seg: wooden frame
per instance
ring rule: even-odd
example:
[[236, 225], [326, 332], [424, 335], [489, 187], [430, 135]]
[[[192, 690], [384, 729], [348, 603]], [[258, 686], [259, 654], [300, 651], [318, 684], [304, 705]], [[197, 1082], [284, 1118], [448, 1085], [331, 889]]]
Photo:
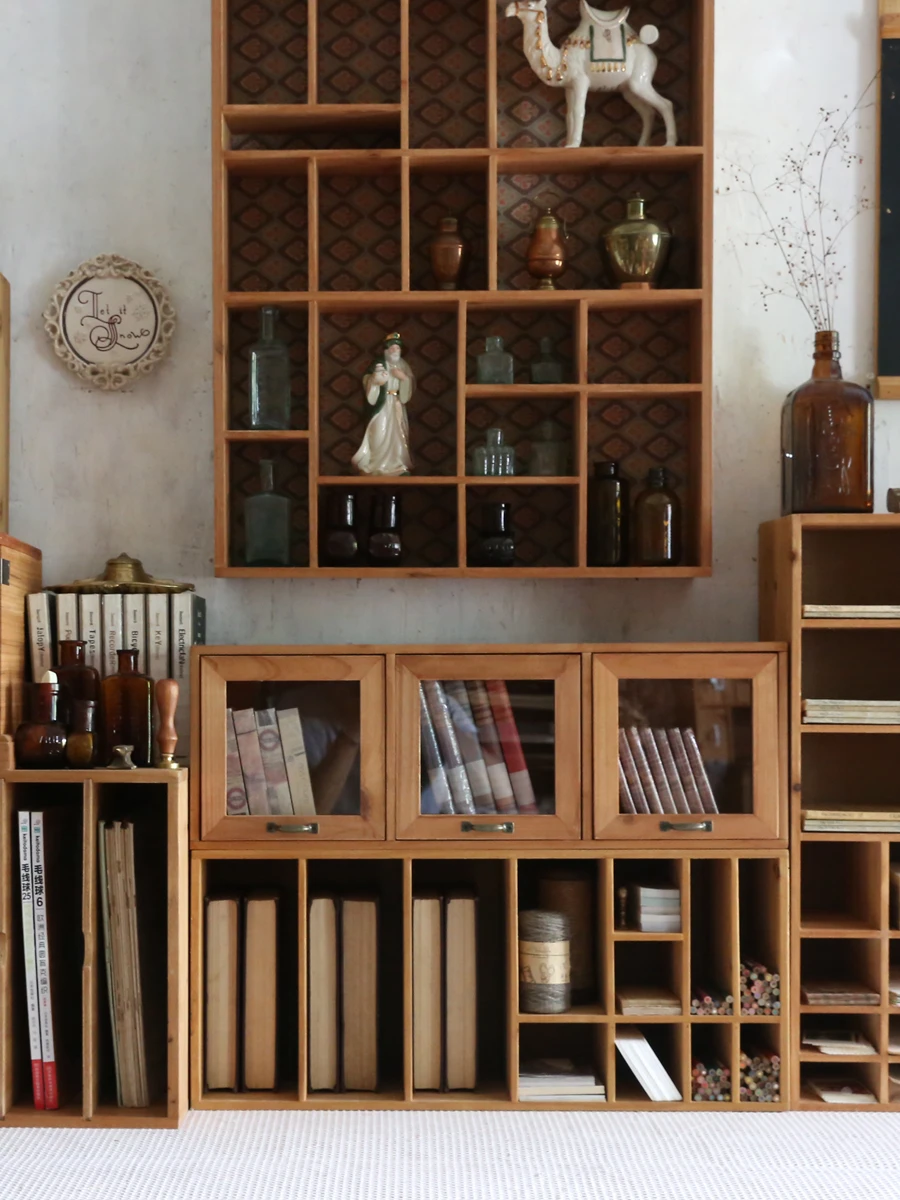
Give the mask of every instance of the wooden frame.
[[[780, 692], [785, 678], [777, 650], [738, 654], [711, 648], [708, 653], [657, 653], [595, 654], [593, 667], [594, 699], [594, 825], [596, 838], [633, 838], [683, 841], [709, 838], [784, 842], [786, 838], [785, 801], [786, 765], [783, 742], [779, 732]], [[657, 816], [626, 815], [619, 811], [618, 760], [619, 696], [621, 681], [632, 679], [702, 679], [707, 678], [743, 680], [751, 682], [753, 718], [753, 813], [723, 813], [710, 819], [662, 820]]]
[[[887, 1052], [891, 1022], [900, 1019], [900, 1008], [889, 1004], [889, 974], [900, 936], [891, 911], [888, 870], [900, 836], [848, 832], [818, 833], [802, 831], [802, 811], [847, 796], [846, 807], [856, 803], [895, 807], [895, 762], [900, 726], [806, 725], [801, 720], [805, 677], [851, 680], [862, 689], [876, 687], [881, 673], [873, 660], [894, 659], [884, 639], [900, 639], [900, 621], [865, 618], [804, 618], [804, 603], [900, 603], [900, 574], [897, 551], [900, 546], [900, 516], [882, 515], [793, 515], [760, 526], [760, 627], [762, 635], [789, 639], [791, 646], [790, 719], [791, 761], [791, 969], [793, 984], [790, 1011], [792, 1054], [790, 1087], [797, 1109], [823, 1111], [852, 1107], [823, 1103], [807, 1086], [811, 1075], [854, 1074], [872, 1090], [881, 1109], [900, 1110], [900, 1096], [890, 1085], [889, 1069], [898, 1059]], [[828, 957], [828, 977], [839, 977], [849, 961], [881, 998], [879, 1005], [832, 1009], [802, 1004], [803, 963]], [[876, 1055], [836, 1058], [801, 1049], [801, 1027], [816, 1014], [826, 1020], [833, 1013], [860, 1030], [876, 1048]], [[848, 649], [848, 638], [855, 639], [856, 653]]]
[[[396, 836], [403, 839], [426, 838], [477, 840], [509, 836], [526, 839], [580, 838], [581, 830], [581, 663], [579, 655], [554, 655], [543, 653], [524, 655], [446, 653], [442, 655], [398, 655], [396, 659], [397, 693], [394, 727], [397, 765]], [[464, 819], [458, 816], [424, 815], [420, 814], [421, 782], [419, 681], [425, 679], [461, 679], [552, 680], [555, 684], [555, 812], [551, 815], [517, 815], [508, 819], [497, 817]]]
[[[241, 656], [202, 656], [200, 671], [200, 691], [203, 719], [201, 734], [202, 837], [243, 841], [258, 838], [302, 838], [314, 836], [329, 840], [385, 838], [385, 667], [383, 658], [370, 655], [326, 655], [287, 653], [278, 655], [248, 654]], [[359, 685], [360, 714], [361, 776], [360, 811], [358, 816], [318, 816], [314, 822], [253, 816], [228, 817], [225, 807], [226, 792], [225, 716], [229, 683], [271, 683], [306, 682], [345, 682]]]
[[[411, 44], [417, 0], [401, 3], [397, 95], [336, 104], [322, 60], [330, 0], [306, 0], [306, 53], [297, 59], [297, 87], [279, 83], [277, 100], [235, 98], [235, 0], [213, 0], [213, 133], [215, 572], [224, 577], [388, 577], [693, 578], [712, 574], [711, 504], [713, 185], [713, 0], [693, 0], [683, 20], [691, 53], [683, 77], [688, 97], [684, 144], [677, 146], [528, 147], [532, 139], [504, 139], [499, 96], [508, 74], [497, 39], [511, 28], [492, 0], [484, 0], [486, 120], [481, 134], [460, 147], [423, 145], [416, 133], [416, 47]], [[500, 224], [503, 180], [531, 173], [571, 180], [592, 175], [615, 182], [622, 172], [683, 177], [694, 229], [682, 242], [696, 247], [688, 285], [639, 292], [583, 287], [541, 293], [508, 282], [498, 262], [509, 243]], [[322, 377], [324, 325], [332, 318], [360, 318], [385, 312], [398, 322], [443, 314], [455, 328], [455, 445], [441, 471], [388, 480], [350, 475], [323, 464], [322, 428], [331, 384]], [[588, 482], [592, 463], [615, 430], [591, 442], [591, 414], [605, 405], [667, 406], [684, 426], [681, 474], [687, 505], [684, 563], [675, 567], [595, 567], [588, 565]], [[517, 477], [503, 485], [503, 494], [548, 521], [543, 546], [509, 570], [469, 566], [467, 531], [483, 488], [497, 482], [467, 475], [466, 406], [491, 404], [506, 413], [522, 404], [565, 404], [571, 416], [573, 473], [558, 479]], [[266, 303], [305, 321], [308, 420], [298, 428], [274, 432], [241, 428], [230, 416], [237, 321]], [[397, 485], [406, 505], [435, 512], [456, 530], [439, 555], [427, 547], [400, 568], [325, 566], [319, 558], [319, 534], [328, 486], [353, 487], [364, 505], [377, 487]], [[484, 198], [484, 278], [474, 290], [451, 293], [418, 287], [413, 264], [421, 249], [412, 194], [416, 179], [438, 173], [479, 179]], [[392, 285], [332, 291], [325, 196], [334, 175], [396, 178], [399, 256]], [[483, 389], [466, 379], [467, 344], [483, 329], [479, 321], [491, 310], [517, 318], [535, 308], [569, 325], [574, 371], [568, 384]], [[234, 209], [229, 194], [235, 180], [248, 180], [252, 189], [281, 178], [292, 196], [290, 242], [306, 241], [297, 255], [300, 289], [278, 291], [236, 286], [230, 276]], [[242, 566], [231, 509], [247, 486], [248, 460], [265, 448], [287, 465], [297, 513], [296, 564], [284, 569]], [[681, 322], [673, 343], [686, 364], [683, 372], [597, 379], [591, 372], [591, 344], [601, 344], [594, 325], [613, 319]], [[360, 361], [377, 347], [359, 345]]]
[[[0, 1067], [0, 1126], [158, 1128], [176, 1128], [188, 1106], [189, 977], [188, 972], [188, 853], [187, 834], [188, 792], [186, 771], [137, 770], [126, 775], [104, 770], [86, 771], [3, 771], [0, 775]], [[156, 965], [167, 977], [167, 1029], [155, 1034], [166, 1039], [167, 1095], [146, 1109], [118, 1108], [110, 1085], [112, 1065], [100, 1015], [107, 991], [98, 906], [96, 841], [98, 822], [103, 814], [125, 813], [135, 800], [122, 800], [123, 788], [144, 792], [139, 805], [158, 804], [163, 812], [166, 848], [166, 878], [156, 880], [167, 930], [165, 961]], [[53, 804], [55, 798], [80, 793], [81, 823], [81, 924], [85, 946], [81, 983], [80, 1097], [56, 1111], [35, 1111], [30, 1093], [30, 1068], [23, 1073], [22, 1053], [29, 1054], [22, 1003], [24, 996], [15, 812], [30, 803], [42, 808]], [[61, 994], [62, 1003], [77, 1004], [77, 996]]]

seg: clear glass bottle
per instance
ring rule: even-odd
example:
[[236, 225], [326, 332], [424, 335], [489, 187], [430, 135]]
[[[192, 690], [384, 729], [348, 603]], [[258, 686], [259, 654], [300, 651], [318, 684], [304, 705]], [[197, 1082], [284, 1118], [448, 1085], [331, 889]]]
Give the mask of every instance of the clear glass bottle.
[[611, 567], [626, 565], [628, 553], [629, 497], [629, 483], [619, 473], [618, 463], [606, 461], [594, 463], [594, 477], [589, 484], [588, 514], [589, 566]]
[[87, 665], [85, 659], [86, 643], [81, 640], [62, 640], [59, 644], [59, 661], [55, 669], [60, 690], [59, 701], [59, 719], [68, 728], [74, 703], [79, 700], [99, 702], [100, 676], [97, 670]]
[[504, 350], [504, 343], [502, 337], [488, 336], [485, 342], [485, 352], [477, 356], [476, 367], [476, 379], [479, 384], [486, 384], [505, 385], [514, 383], [514, 362], [512, 354]]
[[530, 365], [531, 383], [536, 384], [558, 384], [563, 382], [564, 368], [562, 361], [555, 357], [553, 340], [549, 337], [542, 337], [539, 344], [540, 352]]
[[130, 649], [119, 649], [118, 654], [118, 672], [103, 679], [101, 683], [102, 716], [103, 726], [101, 765], [107, 766], [113, 755], [113, 748], [118, 745], [129, 745], [133, 747], [132, 759], [137, 767], [152, 767], [151, 738], [152, 680], [138, 671], [138, 651]]
[[498, 426], [487, 430], [484, 446], [477, 446], [472, 453], [473, 474], [486, 476], [513, 475], [516, 469], [515, 448], [505, 442], [504, 433]]
[[25, 690], [27, 718], [17, 727], [14, 738], [15, 761], [18, 768], [45, 769], [66, 767], [65, 755], [67, 739], [66, 731], [58, 716], [59, 686], [57, 682], [27, 683]]
[[245, 545], [246, 565], [252, 567], [288, 567], [290, 562], [291, 503], [288, 497], [275, 492], [274, 479], [274, 460], [263, 458], [260, 462], [260, 490], [244, 500]]
[[537, 436], [532, 441], [528, 474], [532, 476], [545, 476], [562, 477], [568, 475], [569, 443], [563, 438], [564, 430], [557, 422], [548, 419], [540, 423]]
[[668, 487], [667, 470], [661, 466], [650, 469], [645, 490], [636, 498], [634, 509], [634, 542], [635, 564], [645, 566], [676, 566], [681, 560], [681, 508], [677, 495]]
[[359, 552], [359, 542], [355, 531], [356, 511], [356, 496], [349, 491], [331, 495], [329, 506], [328, 524], [323, 541], [323, 559], [326, 565], [337, 566], [352, 566], [358, 562]]
[[815, 338], [814, 366], [811, 378], [789, 395], [783, 410], [782, 433], [783, 472], [783, 509], [785, 513], [871, 513], [873, 509], [873, 399], [868, 389], [842, 378], [838, 333], [831, 331], [818, 331]]
[[399, 566], [402, 560], [403, 549], [400, 528], [400, 497], [395, 493], [377, 495], [373, 498], [368, 546], [370, 560], [373, 566]]
[[480, 534], [473, 547], [473, 566], [511, 568], [515, 562], [515, 542], [511, 529], [510, 506], [507, 502], [491, 502], [482, 505], [480, 515]]
[[291, 422], [291, 368], [289, 351], [285, 342], [276, 336], [276, 326], [280, 311], [273, 307], [262, 307], [260, 311], [260, 339], [250, 348], [250, 422], [253, 429], [289, 429]]
[[96, 735], [95, 731], [96, 709], [96, 702], [92, 700], [77, 699], [71, 702], [68, 736], [66, 747], [66, 761], [72, 769], [88, 769], [94, 765], [96, 756]]

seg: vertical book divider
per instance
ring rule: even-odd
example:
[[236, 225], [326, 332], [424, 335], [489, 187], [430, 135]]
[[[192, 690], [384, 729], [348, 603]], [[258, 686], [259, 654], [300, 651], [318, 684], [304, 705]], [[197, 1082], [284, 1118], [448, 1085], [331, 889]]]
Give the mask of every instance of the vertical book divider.
[[409, 292], [411, 288], [411, 240], [410, 155], [405, 152], [400, 159], [401, 173], [401, 266], [400, 275], [402, 292]]
[[518, 1103], [518, 1080], [520, 1061], [519, 1034], [519, 983], [518, 926], [518, 861], [514, 858], [506, 858], [505, 864], [506, 908], [507, 990], [507, 1083], [510, 1101]]
[[308, 966], [309, 954], [308, 931], [309, 894], [308, 881], [308, 860], [302, 857], [297, 860], [298, 932], [298, 1006], [297, 1019], [298, 1041], [298, 1098], [302, 1103], [308, 1099], [308, 1048], [309, 1040], [308, 1007]]
[[102, 957], [98, 896], [99, 887], [97, 849], [99, 814], [98, 787], [91, 780], [83, 783], [82, 912], [83, 958], [81, 985], [82, 997], [82, 1089], [83, 1117], [88, 1120], [93, 1118], [99, 1102], [99, 1036], [101, 979], [105, 988], [104, 974], [98, 971], [98, 963]]
[[403, 1009], [403, 1087], [404, 1099], [408, 1102], [414, 1099], [413, 982], [413, 972], [415, 968], [413, 953], [413, 861], [405, 857], [402, 861], [402, 915]]
[[457, 362], [456, 366], [457, 382], [457, 446], [456, 473], [458, 478], [457, 489], [457, 560], [459, 568], [466, 568], [468, 559], [467, 538], [467, 488], [464, 481], [467, 475], [466, 432], [467, 423], [466, 356], [468, 317], [468, 305], [466, 299], [459, 299], [457, 311]]

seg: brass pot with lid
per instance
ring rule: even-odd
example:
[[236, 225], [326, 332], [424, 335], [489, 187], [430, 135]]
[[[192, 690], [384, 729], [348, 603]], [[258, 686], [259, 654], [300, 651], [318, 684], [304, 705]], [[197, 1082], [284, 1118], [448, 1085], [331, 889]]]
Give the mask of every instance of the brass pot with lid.
[[673, 235], [666, 224], [647, 215], [643, 197], [635, 196], [628, 200], [626, 218], [608, 227], [602, 234], [602, 246], [609, 271], [616, 283], [623, 288], [654, 287], [665, 267]]

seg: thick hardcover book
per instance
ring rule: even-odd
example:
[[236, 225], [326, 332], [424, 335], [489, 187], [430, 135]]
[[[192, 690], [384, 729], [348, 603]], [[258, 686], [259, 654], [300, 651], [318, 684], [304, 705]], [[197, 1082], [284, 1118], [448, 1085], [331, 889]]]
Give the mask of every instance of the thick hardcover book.
[[232, 709], [228, 708], [226, 712], [226, 811], [229, 816], [249, 815], [250, 811], [248, 803], [237, 740]]
[[453, 815], [453, 802], [446, 770], [441, 756], [436, 734], [423, 688], [419, 684], [422, 764], [427, 775], [431, 790], [431, 802], [422, 799], [421, 811], [445, 815]]
[[705, 812], [702, 800], [691, 767], [681, 729], [674, 728], [667, 731], [667, 737], [672, 751], [672, 755], [678, 771], [690, 812], [696, 814], [701, 814]]
[[147, 660], [146, 673], [154, 680], [171, 678], [169, 614], [169, 596], [164, 594], [148, 594], [146, 598]]
[[378, 993], [378, 903], [376, 898], [343, 898], [341, 909], [341, 993], [343, 1086], [347, 1091], [375, 1091], [378, 1085], [378, 1041], [377, 1037]]
[[25, 978], [29, 1036], [32, 1071], [32, 1086], [35, 1109], [45, 1109], [39, 1006], [39, 992], [35, 946], [35, 928], [32, 887], [31, 815], [27, 811], [18, 813], [20, 880]]
[[39, 682], [45, 672], [53, 668], [55, 647], [53, 628], [53, 619], [56, 596], [46, 591], [29, 594], [26, 598], [26, 606], [29, 641], [31, 676], [32, 682]]
[[112, 929], [110, 906], [110, 869], [107, 857], [107, 834], [105, 822], [100, 821], [98, 825], [98, 888], [104, 951], [104, 964], [106, 979], [117, 1095], [117, 1105], [122, 1106], [122, 1087], [118, 1023], [116, 1019], [117, 1006], [120, 1002], [116, 990], [117, 981], [113, 971], [113, 960], [111, 943]]
[[336, 898], [330, 896], [311, 897], [308, 920], [308, 1073], [310, 1090], [335, 1090], [340, 1085], [340, 1035], [338, 909]]
[[74, 593], [58, 593], [56, 599], [56, 615], [57, 619], [56, 638], [56, 655], [55, 662], [59, 663], [62, 655], [59, 651], [59, 642], [64, 641], [79, 640], [79, 632], [78, 595]]
[[263, 765], [256, 723], [256, 715], [253, 709], [233, 710], [233, 719], [241, 766], [250, 815], [266, 815], [270, 813], [265, 773]]
[[476, 1088], [477, 1080], [477, 902], [474, 894], [448, 893], [444, 900], [444, 999], [445, 1083], [449, 1090]]
[[704, 812], [708, 814], [718, 814], [719, 810], [708, 778], [706, 770], [694, 731], [688, 728], [681, 732], [693, 776], [697, 786]]
[[316, 816], [315, 803], [301, 718], [297, 708], [276, 711], [293, 810], [295, 814], [307, 816]]
[[455, 814], [473, 815], [476, 811], [472, 793], [456, 734], [450, 715], [446, 696], [442, 684], [434, 679], [421, 682], [449, 782]]
[[206, 641], [206, 600], [193, 593], [187, 592], [172, 595], [170, 633], [172, 678], [179, 682], [179, 693], [175, 716], [175, 723], [178, 740], [176, 753], [179, 761], [187, 762], [190, 752], [190, 650], [193, 645], [203, 645]]
[[123, 904], [122, 923], [124, 930], [122, 953], [123, 972], [127, 981], [125, 991], [127, 1002], [126, 1012], [128, 1037], [134, 1063], [134, 1088], [127, 1093], [123, 1087], [122, 1105], [126, 1107], [145, 1107], [149, 1105], [149, 1092], [145, 1029], [145, 1018], [138, 923], [138, 904], [134, 849], [134, 825], [130, 822], [113, 822], [113, 829], [118, 841], [122, 865], [121, 900]]
[[537, 814], [538, 809], [531, 780], [505, 682], [501, 680], [487, 680], [485, 682], [494, 721], [508, 770], [517, 808], [520, 814]]
[[102, 652], [102, 630], [101, 599], [98, 594], [82, 594], [78, 596], [79, 606], [79, 623], [81, 640], [85, 641], [85, 662], [102, 674], [103, 657]]
[[138, 672], [144, 674], [148, 674], [146, 607], [146, 595], [132, 593], [123, 595], [123, 647], [138, 651]]
[[493, 800], [498, 813], [507, 815], [517, 813], [516, 802], [497, 728], [494, 719], [487, 690], [484, 681], [467, 681], [466, 686], [492, 791]]
[[660, 814], [665, 812], [661, 801], [646, 757], [638, 728], [633, 726], [625, 729], [626, 736], [638, 777], [650, 812]]
[[678, 812], [653, 732], [648, 727], [641, 727], [638, 731], [644, 753], [664, 812], [673, 815]]
[[468, 777], [476, 810], [480, 814], [497, 812], [474, 718], [465, 683], [460, 680], [447, 680], [444, 685], [451, 716]]
[[236, 1091], [238, 1086], [238, 1009], [239, 987], [239, 899], [234, 896], [206, 899], [205, 1019], [205, 1052], [206, 1086], [209, 1090], [224, 1089]]
[[682, 1095], [644, 1035], [636, 1026], [619, 1026], [615, 1029], [615, 1045], [634, 1074], [638, 1082], [651, 1101], [660, 1102], [681, 1101]]
[[620, 768], [624, 775], [635, 811], [639, 814], [647, 814], [651, 812], [637, 769], [625, 729], [620, 727], [618, 734], [619, 760]]
[[654, 740], [675, 807], [676, 812], [683, 814], [689, 814], [691, 810], [682, 784], [681, 779], [665, 729], [656, 729], [652, 731]]
[[102, 659], [101, 676], [106, 677], [118, 673], [118, 650], [125, 648], [123, 638], [123, 597], [118, 594], [103, 594], [101, 598], [101, 648]]
[[243, 1086], [249, 1090], [266, 1090], [275, 1088], [277, 1055], [278, 896], [270, 894], [256, 894], [244, 898], [243, 1011]]
[[290, 790], [276, 712], [274, 708], [255, 711], [255, 715], [261, 759], [266, 782], [266, 789], [269, 812], [275, 815], [293, 815], [293, 809]]
[[46, 853], [44, 812], [32, 812], [31, 820], [32, 884], [35, 935], [35, 955], [37, 967], [38, 996], [43, 1082], [44, 1107], [49, 1110], [58, 1109], [60, 1103], [56, 1059], [52, 978], [51, 947], [47, 909], [48, 901], [46, 885]]
[[440, 1090], [442, 1083], [442, 902], [440, 896], [415, 896], [413, 900], [413, 1081], [415, 1090]]

